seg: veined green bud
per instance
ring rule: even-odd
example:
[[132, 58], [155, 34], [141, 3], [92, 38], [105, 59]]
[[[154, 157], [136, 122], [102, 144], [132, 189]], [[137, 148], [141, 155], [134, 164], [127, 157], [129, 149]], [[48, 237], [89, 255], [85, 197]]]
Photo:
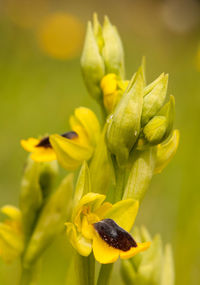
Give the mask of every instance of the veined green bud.
[[135, 199], [141, 201], [145, 194], [148, 188], [152, 178], [154, 171], [155, 158], [154, 149], [149, 147], [147, 150], [134, 152], [134, 159], [128, 179], [124, 193], [123, 199], [127, 199], [130, 198]]
[[106, 73], [114, 73], [124, 78], [124, 55], [123, 46], [120, 37], [116, 28], [116, 27], [111, 24], [107, 16], [105, 18], [102, 31], [103, 35], [104, 45], [102, 51], [102, 55], [104, 60], [106, 71]]
[[162, 116], [155, 116], [150, 120], [144, 128], [143, 130], [145, 137], [150, 144], [157, 144], [161, 142], [165, 134], [167, 127], [167, 121], [166, 117]]
[[52, 161], [50, 162], [41, 162], [40, 165], [40, 175], [39, 180], [40, 186], [42, 191], [43, 199], [46, 199], [49, 195], [52, 190], [55, 178], [58, 172], [58, 166], [57, 161]]
[[123, 165], [127, 162], [129, 155], [130, 151], [134, 145], [138, 137], [140, 130], [140, 122], [142, 110], [143, 98], [143, 88], [144, 84], [140, 69], [130, 82], [120, 101], [116, 107], [113, 113], [108, 120], [107, 140], [107, 144], [110, 152], [116, 156], [119, 166]]
[[105, 68], [103, 59], [100, 53], [98, 43], [95, 37], [91, 21], [88, 24], [85, 40], [81, 60], [81, 67], [84, 80], [89, 93], [93, 97], [97, 100], [99, 100], [101, 96], [100, 81], [104, 75], [105, 73]]
[[152, 86], [147, 86], [144, 91], [145, 93], [143, 105], [141, 122], [143, 126], [148, 123], [148, 122], [161, 108], [164, 102], [166, 96], [168, 81], [168, 75], [163, 74], [150, 85]]
[[25, 267], [30, 267], [38, 258], [41, 254], [53, 240], [58, 234], [64, 230], [64, 223], [68, 217], [68, 212], [71, 206], [71, 199], [73, 188], [72, 182], [73, 178], [73, 174], [68, 174], [57, 190], [49, 199], [43, 208], [35, 228], [28, 245], [25, 253], [23, 262]]
[[174, 130], [171, 137], [166, 141], [158, 145], [157, 144], [156, 150], [155, 163], [155, 167], [154, 174], [160, 173], [167, 165], [171, 160], [174, 156], [177, 150], [179, 143], [179, 139], [180, 135], [178, 130]]
[[28, 158], [26, 167], [25, 168], [24, 175], [22, 179], [20, 197], [19, 205], [22, 213], [22, 220], [24, 231], [27, 236], [31, 233], [33, 226], [38, 214], [39, 209], [41, 208], [42, 202], [42, 196], [43, 196], [41, 187], [40, 186], [40, 163], [34, 161], [30, 158]]

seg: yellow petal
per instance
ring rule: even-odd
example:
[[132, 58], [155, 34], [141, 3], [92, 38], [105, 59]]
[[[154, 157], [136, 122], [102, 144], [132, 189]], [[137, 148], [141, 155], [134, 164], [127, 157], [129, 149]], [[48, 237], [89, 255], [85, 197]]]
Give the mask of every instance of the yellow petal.
[[128, 200], [123, 200], [118, 202], [113, 205], [111, 209], [107, 212], [106, 217], [107, 218], [113, 219], [118, 225], [124, 229], [129, 232], [131, 229], [134, 223], [135, 219], [136, 218], [139, 206], [139, 202], [136, 200], [130, 199], [126, 199]]
[[103, 77], [103, 79], [101, 81], [101, 87], [105, 96], [106, 95], [113, 93], [117, 88], [117, 78], [116, 74], [111, 73]]
[[88, 135], [87, 134], [84, 128], [78, 119], [73, 115], [71, 115], [69, 120], [70, 124], [72, 130], [78, 134], [78, 138], [75, 140], [79, 143], [84, 146], [88, 146], [90, 144]]
[[130, 250], [126, 251], [120, 251], [120, 258], [125, 259], [131, 258], [132, 257], [141, 252], [146, 250], [150, 247], [151, 243], [152, 242], [147, 242], [143, 243], [137, 243], [137, 247], [132, 247]]
[[91, 156], [93, 152], [93, 147], [92, 149], [89, 145], [86, 147], [81, 145], [77, 142], [72, 140], [67, 139], [59, 135], [55, 134], [50, 136], [50, 142], [56, 154], [58, 160], [63, 167], [68, 170], [73, 170], [77, 168], [84, 160], [88, 160]]
[[46, 162], [56, 160], [56, 156], [55, 151], [51, 148], [37, 147], [31, 155], [31, 157], [34, 161], [39, 162]]
[[97, 118], [94, 112], [91, 110], [87, 108], [83, 107], [80, 107], [75, 109], [75, 115], [78, 120], [79, 120], [85, 131], [89, 139], [90, 142], [94, 147], [97, 143], [99, 138], [100, 132], [100, 126]]
[[1, 208], [1, 212], [6, 215], [13, 220], [21, 222], [21, 211], [17, 208], [11, 205], [6, 205]]
[[[94, 235], [93, 231], [94, 231], [93, 227], [91, 223], [88, 223], [88, 220], [86, 216], [84, 216], [82, 220], [81, 226], [82, 226], [81, 232], [83, 236], [87, 239], [92, 239], [93, 237], [93, 233]], [[95, 219], [94, 223], [97, 222], [98, 222], [98, 220], [96, 221]]]
[[33, 152], [34, 151], [36, 146], [39, 142], [39, 140], [34, 138], [29, 138], [26, 140], [22, 140], [20, 141], [21, 145], [25, 150], [29, 152]]
[[74, 209], [72, 217], [72, 219], [77, 227], [80, 228], [81, 226], [81, 222], [80, 215], [84, 208], [84, 206], [90, 206], [91, 213], [92, 212], [94, 212], [102, 203], [105, 200], [106, 196], [101, 194], [90, 192], [92, 193], [87, 193], [87, 194], [83, 196], [78, 204]]
[[108, 211], [108, 210], [112, 208], [112, 204], [108, 202], [105, 202], [105, 203], [95, 210], [95, 214], [100, 218], [100, 220], [104, 218]]
[[106, 242], [101, 239], [97, 233], [95, 233], [93, 237], [93, 250], [94, 256], [97, 261], [102, 264], [106, 264], [115, 262], [118, 259], [119, 255], [119, 250], [109, 246]]
[[82, 235], [78, 234], [77, 233], [76, 229], [74, 225], [75, 224], [69, 223], [64, 224], [66, 225], [67, 229], [66, 228], [66, 233], [73, 247], [78, 251], [80, 255], [84, 256], [88, 256], [91, 253], [92, 249], [92, 245], [90, 241], [90, 240], [84, 238]]

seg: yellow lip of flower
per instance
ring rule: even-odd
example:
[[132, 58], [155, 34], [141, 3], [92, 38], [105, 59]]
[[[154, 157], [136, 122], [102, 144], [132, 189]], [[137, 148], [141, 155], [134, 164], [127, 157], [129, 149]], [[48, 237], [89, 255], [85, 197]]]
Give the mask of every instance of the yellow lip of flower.
[[117, 75], [113, 73], [108, 73], [110, 74], [105, 75], [101, 81], [100, 85], [103, 92], [103, 99], [104, 105], [108, 113], [112, 112], [113, 111], [121, 96], [123, 91], [125, 91], [126, 88], [128, 84], [128, 81], [124, 81], [120, 79], [119, 79]]
[[[80, 200], [78, 204], [74, 209], [71, 223], [66, 223], [66, 233], [73, 247], [83, 256], [87, 256], [93, 251], [96, 260], [101, 263], [104, 264], [115, 262], [118, 258], [127, 259], [142, 251], [147, 249], [150, 245], [150, 243], [136, 243], [128, 232], [131, 228], [134, 222], [138, 209], [138, 201], [131, 199], [120, 201], [113, 205], [104, 201], [106, 197], [100, 194], [91, 192], [83, 196]], [[102, 226], [106, 226], [105, 232], [98, 229]], [[106, 224], [106, 221], [110, 221], [110, 224]], [[116, 236], [117, 230], [120, 234]], [[127, 247], [128, 242], [129, 246]]]
[[0, 223], [0, 257], [6, 262], [10, 262], [17, 258], [22, 252], [24, 247], [24, 240], [22, 228], [21, 213], [16, 207], [8, 205], [5, 206], [1, 208], [1, 212], [7, 216], [8, 217], [5, 221]]
[[[45, 161], [49, 161], [56, 160], [56, 155], [54, 150], [53, 149], [49, 140], [49, 136], [47, 136], [41, 139], [31, 138], [26, 139], [28, 140], [21, 140], [21, 146], [27, 151], [32, 153], [31, 156], [32, 159], [39, 162]], [[61, 136], [67, 139], [74, 140], [76, 140], [78, 137], [77, 133], [72, 131], [62, 134]]]

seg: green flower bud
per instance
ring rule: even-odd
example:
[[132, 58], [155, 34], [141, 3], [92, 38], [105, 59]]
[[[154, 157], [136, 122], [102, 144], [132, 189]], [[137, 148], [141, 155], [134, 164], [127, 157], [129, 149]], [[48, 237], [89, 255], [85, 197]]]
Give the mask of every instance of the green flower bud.
[[32, 229], [37, 217], [39, 211], [42, 205], [42, 196], [43, 196], [41, 187], [39, 182], [40, 180], [40, 163], [34, 161], [30, 158], [28, 158], [27, 163], [27, 164], [24, 171], [24, 175], [22, 179], [20, 197], [19, 205], [22, 213], [22, 221], [25, 234], [27, 236], [31, 233]]
[[101, 99], [101, 93], [100, 82], [105, 73], [105, 69], [104, 62], [101, 56], [99, 49], [98, 43], [96, 40], [91, 22], [88, 23], [88, 24], [85, 41], [81, 58], [81, 67], [83, 76], [87, 89], [91, 96], [97, 100]]
[[140, 120], [142, 111], [143, 97], [143, 88], [144, 84], [140, 69], [130, 82], [120, 101], [116, 107], [113, 113], [108, 120], [107, 141], [108, 148], [112, 154], [116, 155], [117, 161], [119, 166], [123, 165], [127, 162], [129, 155], [130, 151], [134, 145], [138, 137], [140, 130]]
[[84, 46], [81, 59], [81, 66], [84, 80], [87, 88], [91, 96], [102, 103], [102, 94], [100, 86], [100, 82], [104, 75], [111, 73], [118, 75], [123, 79], [124, 77], [124, 56], [122, 43], [118, 33], [116, 27], [112, 25], [107, 17], [105, 17], [103, 28], [101, 26], [99, 22], [96, 14], [94, 14], [93, 25], [90, 21], [88, 24], [85, 40]]
[[134, 199], [141, 201], [143, 198], [148, 188], [152, 178], [154, 171], [155, 156], [153, 148], [148, 148], [147, 150], [134, 152], [134, 159], [128, 179], [124, 193], [123, 199], [131, 198]]
[[180, 135], [178, 130], [174, 130], [171, 137], [166, 141], [161, 144], [159, 144], [156, 148], [155, 165], [154, 174], [160, 173], [167, 165], [171, 160], [174, 156], [177, 150], [179, 143], [179, 139]]
[[106, 74], [109, 73], [114, 73], [118, 75], [122, 78], [124, 78], [124, 55], [123, 46], [120, 37], [116, 28], [116, 27], [111, 24], [108, 18], [109, 17], [105, 17], [102, 33], [103, 33], [104, 45], [102, 50], [102, 54], [104, 61], [106, 70]]
[[165, 134], [167, 126], [167, 121], [166, 117], [162, 116], [155, 116], [150, 120], [144, 128], [143, 131], [145, 137], [150, 144], [157, 144], [161, 142]]
[[41, 162], [40, 165], [40, 174], [39, 181], [43, 196], [43, 199], [46, 199], [49, 195], [51, 191], [52, 190], [56, 175], [57, 175], [58, 171], [58, 166], [57, 161], [53, 161], [49, 162]]
[[51, 196], [43, 208], [35, 228], [25, 252], [23, 261], [24, 267], [29, 267], [38, 259], [41, 254], [46, 248], [61, 231], [64, 230], [64, 223], [68, 217], [68, 213], [71, 206], [71, 199], [73, 188], [72, 182], [73, 178], [73, 174], [69, 174], [62, 182], [59, 187], [57, 191]]
[[[145, 93], [143, 105], [141, 122], [143, 126], [148, 123], [149, 120], [159, 111], [163, 104], [166, 96], [168, 81], [168, 75], [166, 75], [162, 74], [161, 76], [152, 83], [150, 87], [148, 85], [144, 91]], [[148, 89], [148, 94], [147, 92]]]
[[166, 130], [164, 138], [167, 138], [171, 132], [173, 127], [174, 118], [175, 112], [175, 101], [174, 96], [170, 95], [169, 103], [168, 101], [161, 109], [158, 113], [157, 115], [161, 116], [165, 116], [167, 121], [166, 122]]

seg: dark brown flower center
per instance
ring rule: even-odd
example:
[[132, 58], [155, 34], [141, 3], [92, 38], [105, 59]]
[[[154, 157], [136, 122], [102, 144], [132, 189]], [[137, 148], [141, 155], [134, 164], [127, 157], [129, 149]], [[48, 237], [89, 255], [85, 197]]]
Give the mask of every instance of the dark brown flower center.
[[122, 228], [117, 225], [112, 219], [105, 219], [98, 222], [93, 224], [93, 225], [95, 229], [98, 233], [101, 238], [110, 246], [114, 248], [119, 249], [123, 251], [127, 251], [132, 247], [137, 247], [137, 243], [136, 242], [129, 233]]
[[[42, 138], [38, 144], [37, 143], [36, 147], [53, 148], [52, 147], [49, 140], [49, 136]], [[72, 131], [68, 132], [67, 132], [61, 135], [63, 137], [71, 140], [77, 138], [78, 136], [78, 134], [76, 132]]]

